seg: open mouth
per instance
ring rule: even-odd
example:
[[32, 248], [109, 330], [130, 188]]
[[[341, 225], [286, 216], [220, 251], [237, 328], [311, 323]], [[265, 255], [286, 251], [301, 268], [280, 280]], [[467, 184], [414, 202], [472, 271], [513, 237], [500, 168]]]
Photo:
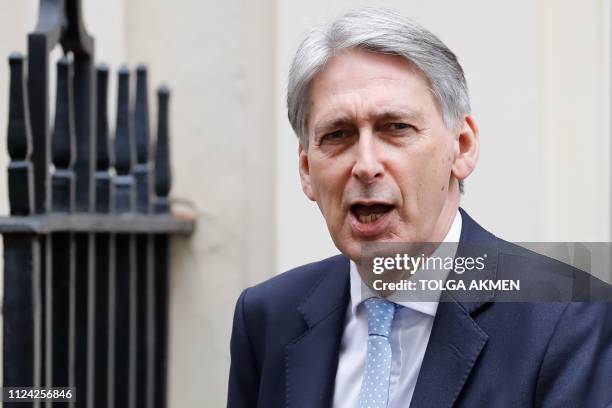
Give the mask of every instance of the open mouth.
[[360, 223], [367, 224], [374, 222], [380, 218], [384, 215], [390, 212], [394, 207], [393, 205], [381, 204], [366, 205], [362, 204], [355, 204], [350, 207], [350, 210], [355, 217]]

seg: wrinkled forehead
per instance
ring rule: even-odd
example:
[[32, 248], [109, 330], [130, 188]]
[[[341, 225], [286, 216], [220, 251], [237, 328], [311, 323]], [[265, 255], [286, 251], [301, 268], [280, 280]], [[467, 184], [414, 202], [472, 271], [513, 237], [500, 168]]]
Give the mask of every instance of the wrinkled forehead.
[[310, 84], [307, 122], [308, 128], [312, 130], [313, 120], [318, 121], [333, 116], [350, 115], [352, 110], [361, 109], [373, 112], [382, 112], [395, 111], [413, 115], [425, 115], [429, 111], [441, 113], [432, 95], [429, 79], [415, 65], [401, 56], [386, 54], [359, 49], [350, 49], [339, 52], [329, 59], [319, 72], [314, 76]]

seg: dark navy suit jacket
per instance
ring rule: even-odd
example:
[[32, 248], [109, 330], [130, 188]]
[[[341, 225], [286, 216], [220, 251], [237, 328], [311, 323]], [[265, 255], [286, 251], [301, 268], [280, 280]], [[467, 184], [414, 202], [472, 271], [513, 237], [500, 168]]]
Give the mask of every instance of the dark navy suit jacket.
[[[612, 407], [612, 303], [563, 301], [549, 302], [495, 302], [496, 292], [490, 291], [462, 300], [460, 295], [440, 302], [410, 407], [598, 407]], [[297, 268], [244, 291], [237, 302], [232, 332], [228, 408], [252, 407], [303, 407], [308, 408], [329, 407], [331, 403], [346, 309], [349, 302], [349, 260], [342, 255]], [[467, 242], [478, 242], [489, 246], [489, 262], [479, 278], [500, 278], [529, 279], [559, 268], [560, 263], [500, 240], [486, 231], [461, 210], [463, 222], [458, 254], [466, 250], [462, 246]], [[575, 291], [577, 271], [564, 265], [562, 274], [569, 288]], [[596, 290], [609, 299], [609, 286], [597, 284]]]

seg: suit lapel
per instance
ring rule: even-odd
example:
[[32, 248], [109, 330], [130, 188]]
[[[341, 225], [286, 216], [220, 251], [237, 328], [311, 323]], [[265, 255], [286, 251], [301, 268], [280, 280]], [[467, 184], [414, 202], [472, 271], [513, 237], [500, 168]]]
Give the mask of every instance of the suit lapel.
[[332, 396], [340, 346], [343, 330], [345, 313], [349, 298], [349, 262], [347, 258], [340, 256], [329, 262], [321, 280], [301, 304], [298, 308], [308, 327], [305, 332], [286, 347], [286, 405], [291, 408], [304, 407], [312, 408], [329, 406]]
[[452, 406], [464, 385], [479, 355], [489, 338], [472, 319], [466, 311], [457, 302], [441, 302], [439, 307], [416, 386], [410, 407], [427, 407], [446, 408]]
[[[452, 297], [447, 291], [442, 294], [430, 338], [412, 398], [411, 407], [428, 407], [445, 408], [452, 407], [464, 386], [480, 354], [488, 340], [487, 334], [480, 328], [471, 315], [493, 299], [494, 291], [470, 292], [470, 290], [453, 292]], [[457, 251], [457, 256], [472, 257], [487, 255], [484, 269], [480, 271], [472, 271], [459, 275], [453, 274], [452, 278], [464, 280], [467, 289], [471, 280], [495, 279], [497, 268], [497, 239], [481, 227], [460, 208], [463, 223], [460, 241]]]

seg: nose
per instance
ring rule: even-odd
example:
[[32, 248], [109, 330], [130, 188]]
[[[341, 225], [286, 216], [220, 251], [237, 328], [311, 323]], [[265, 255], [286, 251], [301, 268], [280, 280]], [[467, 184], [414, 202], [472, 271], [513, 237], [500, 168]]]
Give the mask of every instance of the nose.
[[370, 184], [378, 178], [382, 177], [384, 173], [384, 167], [381, 161], [381, 158], [376, 145], [375, 140], [372, 134], [368, 132], [360, 133], [358, 144], [356, 146], [356, 156], [352, 171], [352, 175], [365, 184]]

